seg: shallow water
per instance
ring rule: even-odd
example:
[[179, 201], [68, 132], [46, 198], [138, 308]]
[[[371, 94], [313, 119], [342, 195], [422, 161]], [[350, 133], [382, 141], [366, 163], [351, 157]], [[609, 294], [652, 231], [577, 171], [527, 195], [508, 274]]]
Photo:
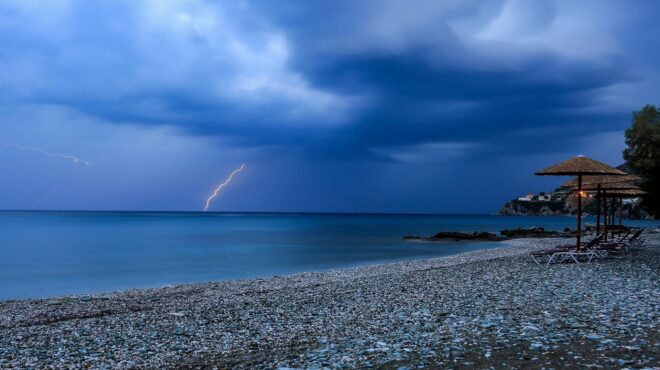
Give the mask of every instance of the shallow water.
[[[403, 235], [430, 235], [442, 230], [473, 231], [477, 230], [496, 231], [506, 228], [540, 226], [557, 230], [575, 226], [575, 219], [568, 217], [521, 217], [445, 215], [284, 214], [224, 213], [79, 212], [0, 212], [0, 300], [98, 292], [140, 287], [155, 287], [173, 284], [229, 279], [251, 278], [449, 255], [465, 251], [498, 247], [498, 243], [483, 242], [467, 243], [423, 243], [402, 241]], [[658, 226], [659, 222], [629, 221], [628, 225]]]

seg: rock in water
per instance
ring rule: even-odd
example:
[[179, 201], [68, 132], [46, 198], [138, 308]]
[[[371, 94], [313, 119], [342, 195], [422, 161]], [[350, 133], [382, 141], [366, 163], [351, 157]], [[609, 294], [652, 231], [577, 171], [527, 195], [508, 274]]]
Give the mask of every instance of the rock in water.
[[483, 231], [476, 231], [472, 233], [459, 232], [453, 231], [443, 231], [435, 234], [435, 235], [428, 237], [412, 236], [408, 235], [403, 237], [404, 240], [412, 240], [435, 241], [472, 241], [476, 240], [489, 241], [500, 241], [505, 239], [495, 234]]
[[510, 238], [533, 238], [542, 237], [558, 236], [562, 235], [558, 231], [546, 230], [542, 227], [532, 227], [526, 229], [522, 228], [512, 229], [505, 229], [500, 231], [501, 235]]

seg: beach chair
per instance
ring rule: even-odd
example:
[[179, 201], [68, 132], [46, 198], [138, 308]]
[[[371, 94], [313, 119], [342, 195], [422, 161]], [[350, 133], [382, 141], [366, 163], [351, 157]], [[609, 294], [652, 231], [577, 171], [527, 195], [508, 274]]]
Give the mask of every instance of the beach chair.
[[622, 236], [618, 237], [616, 241], [618, 242], [622, 242], [626, 240], [630, 235], [631, 237], [631, 232], [629, 228]]
[[595, 246], [595, 252], [598, 258], [606, 258], [615, 255], [619, 255], [625, 253], [625, 248], [621, 244], [607, 243], [603, 243]]
[[628, 243], [631, 238], [630, 231], [626, 235], [613, 241], [605, 241], [598, 244], [595, 249], [599, 255], [603, 258], [608, 257], [612, 255], [619, 255], [626, 251], [626, 243]]
[[551, 255], [547, 262], [547, 265], [554, 263], [572, 262], [579, 263], [583, 260], [586, 260], [586, 262], [591, 262], [594, 258], [598, 257], [597, 253], [591, 249], [585, 250], [579, 250], [581, 251], [573, 250], [557, 252]]
[[[605, 236], [604, 232], [598, 235], [594, 235], [591, 239], [584, 239], [581, 243], [581, 249], [593, 249], [597, 245], [602, 242], [602, 241]], [[575, 251], [576, 245], [571, 243], [571, 244], [562, 245], [553, 247], [549, 249], [554, 251], [561, 250], [569, 251], [574, 249]]]
[[629, 249], [636, 248], [640, 248], [645, 245], [645, 241], [642, 237], [643, 232], [647, 229], [644, 227], [639, 230], [628, 240], [627, 245]]
[[555, 263], [568, 262], [572, 261], [578, 263], [582, 260], [589, 262], [596, 257], [603, 257], [602, 253], [596, 251], [595, 248], [604, 236], [601, 234], [592, 239], [592, 240], [581, 246], [580, 251], [576, 250], [575, 245], [565, 245], [537, 251], [530, 253], [533, 260], [537, 265], [541, 265], [541, 263], [548, 265]]
[[583, 247], [593, 252], [594, 254], [594, 258], [603, 259], [609, 257], [610, 253], [616, 252], [616, 248], [610, 248], [604, 245], [603, 241], [605, 234], [603, 233]]
[[646, 227], [645, 227], [638, 230], [631, 236], [627, 238], [622, 238], [621, 240], [609, 242], [600, 243], [599, 248], [603, 249], [607, 249], [621, 253], [626, 250], [642, 247], [644, 242], [640, 235], [645, 231]]

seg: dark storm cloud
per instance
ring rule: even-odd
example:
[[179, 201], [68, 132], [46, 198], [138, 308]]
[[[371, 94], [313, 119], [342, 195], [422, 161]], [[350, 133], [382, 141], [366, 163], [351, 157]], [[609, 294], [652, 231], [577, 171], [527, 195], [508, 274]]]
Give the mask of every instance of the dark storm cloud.
[[[455, 69], [435, 68], [414, 56], [374, 58], [356, 60], [342, 60], [307, 75], [319, 85], [337, 91], [352, 91], [363, 89], [376, 92], [378, 103], [362, 113], [359, 121], [350, 131], [366, 144], [384, 145], [413, 144], [417, 142], [451, 140], [487, 141], [494, 136], [513, 135], [530, 128], [536, 128], [542, 135], [544, 128], [577, 130], [608, 129], [612, 119], [621, 118], [616, 113], [608, 116], [597, 113], [579, 113], [578, 109], [591, 106], [598, 95], [597, 90], [629, 79], [623, 62], [602, 68], [586, 68], [577, 66], [562, 72], [563, 80], [542, 77], [551, 68], [546, 61], [531, 64], [521, 71], [475, 71]], [[342, 76], [350, 76], [349, 81], [342, 80]], [[540, 77], [530, 81], [530, 76]]]
[[[465, 145], [471, 156], [534, 151], [559, 152], [575, 143], [565, 138], [585, 137], [597, 131], [620, 130], [631, 109], [625, 105], [611, 107], [602, 98], [617, 99], [616, 87], [641, 80], [636, 54], [657, 59], [644, 42], [630, 43], [634, 39], [653, 41], [654, 34], [636, 31], [650, 29], [650, 19], [632, 22], [641, 12], [617, 6], [592, 12], [588, 3], [576, 7], [567, 2], [525, 2], [345, 1], [213, 3], [205, 1], [180, 3], [68, 2], [52, 10], [52, 17], [36, 7], [6, 4], [4, 19], [22, 18], [35, 20], [29, 27], [20, 22], [4, 22], [2, 65], [5, 72], [3, 101], [23, 101], [63, 105], [110, 122], [174, 126], [194, 135], [225, 137], [237, 146], [283, 148], [296, 155], [352, 159], [388, 159], [390, 153], [435, 143]], [[590, 35], [569, 22], [576, 14], [584, 28], [602, 26], [606, 41], [593, 39], [594, 51], [581, 54], [579, 48], [591, 47]], [[575, 33], [576, 47], [566, 46], [567, 37], [554, 38], [561, 33]], [[603, 27], [611, 16], [623, 30]], [[658, 3], [646, 2], [639, 6], [651, 11]], [[627, 44], [616, 45], [617, 40], [626, 40]]]
[[[299, 53], [292, 64], [317, 86], [340, 94], [360, 92], [373, 97], [374, 104], [357, 115], [354, 125], [343, 133], [353, 139], [352, 144], [364, 147], [393, 148], [433, 142], [470, 142], [473, 156], [490, 155], [500, 153], [551, 152], [561, 151], [575, 145], [577, 140], [598, 132], [621, 129], [630, 113], [622, 110], [596, 109], [605, 90], [616, 85], [634, 82], [637, 78], [634, 63], [622, 53], [611, 53], [591, 59], [571, 58], [544, 48], [509, 50], [515, 66], [508, 65], [506, 55], [491, 56], [487, 51], [498, 45], [467, 45], [448, 25], [453, 20], [473, 17], [483, 23], [491, 22], [503, 11], [504, 1], [485, 4], [473, 4], [448, 10], [429, 23], [420, 23], [419, 29], [429, 34], [406, 33], [410, 28], [402, 29], [404, 43], [395, 36], [364, 31], [375, 8], [342, 4], [331, 9], [313, 5], [306, 9], [293, 6], [285, 9], [283, 18], [291, 27], [292, 39], [297, 41]], [[535, 7], [524, 4], [529, 16], [521, 26], [527, 32], [537, 32], [550, 25], [557, 14], [552, 2], [544, 2]], [[399, 18], [393, 12], [391, 22], [403, 19], [419, 3], [399, 4]], [[346, 39], [334, 45], [328, 41], [338, 36]], [[350, 38], [365, 38], [365, 44]]]
[[40, 147], [53, 152], [73, 153], [94, 163], [82, 168], [7, 148], [0, 150], [0, 171], [13, 175], [0, 182], [0, 208], [24, 209], [47, 197], [39, 206], [54, 209], [176, 209], [199, 210], [214, 185], [242, 162], [247, 169], [218, 208], [228, 210], [418, 212], [493, 212], [508, 199], [532, 191], [549, 190], [562, 179], [538, 179], [532, 172], [572, 155], [585, 154], [614, 165], [622, 160], [623, 131], [629, 124], [630, 112], [647, 103], [658, 103], [660, 83], [657, 16], [660, 6], [658, 1], [394, 0], [327, 1], [95, 0], [5, 0], [0, 3], [0, 135], [1, 141]]

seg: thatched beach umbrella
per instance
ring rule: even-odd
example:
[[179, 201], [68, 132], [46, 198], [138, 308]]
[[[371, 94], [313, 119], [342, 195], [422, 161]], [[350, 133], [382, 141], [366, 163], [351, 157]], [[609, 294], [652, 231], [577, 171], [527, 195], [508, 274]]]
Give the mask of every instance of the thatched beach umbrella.
[[[584, 176], [583, 179], [582, 191], [595, 192], [595, 197], [597, 202], [596, 233], [600, 235], [601, 223], [601, 215], [603, 216], [605, 228], [607, 229], [607, 225], [612, 223], [608, 221], [608, 207], [606, 198], [613, 198], [606, 195], [612, 192], [631, 190], [639, 190], [639, 188], [629, 181], [632, 179], [636, 180], [640, 178], [633, 175], [611, 176]], [[572, 192], [578, 190], [577, 181], [577, 177], [563, 184], [560, 188], [559, 192]], [[619, 177], [629, 182], [621, 182], [614, 179]], [[585, 184], [586, 178], [590, 179], [589, 183]], [[606, 181], [603, 183], [596, 183], [596, 181]], [[607, 240], [607, 234], [604, 239]]]
[[[608, 221], [608, 215], [607, 198], [613, 198], [607, 195], [613, 192], [625, 191], [632, 190], [630, 191], [641, 190], [631, 182], [606, 182], [608, 183], [585, 185], [583, 186], [583, 190], [590, 191], [596, 191], [597, 203], [597, 234], [601, 233], [600, 232], [601, 205], [601, 201], [603, 205], [603, 211], [605, 230], [607, 230], [607, 224], [613, 224], [613, 222]], [[626, 175], [619, 177], [623, 178], [627, 178], [630, 176]], [[604, 239], [607, 240], [607, 232]]]
[[587, 157], [583, 156], [578, 156], [537, 172], [536, 175], [545, 176], [551, 175], [556, 176], [578, 176], [577, 186], [578, 204], [577, 229], [577, 237], [576, 246], [578, 251], [580, 250], [581, 238], [582, 199], [583, 195], [582, 186], [582, 178], [586, 175], [609, 175], [620, 176], [627, 175], [626, 173], [610, 166]]
[[611, 198], [636, 198], [641, 197], [647, 194], [648, 193], [640, 189], [628, 189], [626, 190], [617, 190], [606, 194], [604, 197]]
[[[648, 193], [633, 185], [631, 188], [627, 189], [612, 190], [611, 192], [607, 192], [601, 195], [604, 199], [607, 198], [618, 199], [619, 207], [618, 211], [619, 223], [619, 229], [622, 225], [622, 200], [629, 198], [638, 198], [643, 196]], [[613, 224], [614, 220], [610, 223]]]
[[[618, 183], [608, 183], [600, 184], [582, 185], [582, 190], [595, 191], [599, 189], [602, 191], [606, 191], [608, 192], [612, 191], [625, 190], [637, 190], [640, 188], [630, 182], [620, 182]], [[577, 190], [577, 187], [572, 188]]]
[[[582, 186], [591, 185], [604, 184], [613, 183], [630, 182], [642, 180], [639, 176], [628, 174], [623, 175], [603, 175], [587, 176], [583, 176], [582, 181]], [[578, 184], [578, 178], [576, 177], [561, 185], [560, 188], [575, 188]]]
[[[619, 176], [605, 175], [583, 176], [582, 182], [584, 187], [591, 185], [595, 185], [597, 188], [596, 198], [597, 204], [596, 233], [600, 235], [601, 215], [601, 205], [606, 208], [604, 197], [601, 197], [601, 189], [603, 188], [603, 184], [608, 184], [626, 182], [630, 183], [635, 181], [642, 180], [639, 176], [628, 174]], [[576, 177], [559, 186], [562, 189], [575, 189], [578, 184], [578, 178]]]

